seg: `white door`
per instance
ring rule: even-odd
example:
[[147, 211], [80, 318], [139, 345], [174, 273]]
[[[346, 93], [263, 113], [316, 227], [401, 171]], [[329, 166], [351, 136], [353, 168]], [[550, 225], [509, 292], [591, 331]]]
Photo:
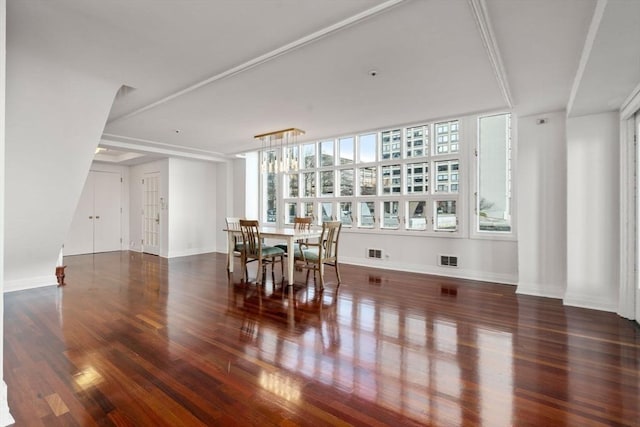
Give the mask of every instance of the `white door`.
[[90, 171], [84, 186], [63, 250], [64, 255], [72, 255], [121, 250], [121, 178], [119, 173]]
[[160, 174], [156, 172], [146, 174], [143, 180], [143, 211], [142, 216], [143, 224], [143, 239], [142, 244], [143, 252], [152, 254], [159, 255], [160, 251], [160, 201], [159, 197], [160, 181]]
[[94, 172], [94, 245], [93, 252], [100, 252], [117, 251], [121, 250], [121, 178], [120, 174], [104, 172]]
[[90, 172], [87, 178], [66, 239], [64, 244], [63, 255], [71, 255], [84, 254], [93, 252], [93, 230], [94, 200], [94, 178], [92, 173]]

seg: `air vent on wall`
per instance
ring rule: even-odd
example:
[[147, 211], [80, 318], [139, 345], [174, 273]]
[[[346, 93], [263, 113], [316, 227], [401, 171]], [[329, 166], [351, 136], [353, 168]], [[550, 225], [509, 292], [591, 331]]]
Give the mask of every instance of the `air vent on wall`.
[[456, 256], [443, 255], [439, 255], [439, 265], [442, 266], [453, 267], [457, 267], [458, 265], [458, 257]]
[[368, 258], [372, 258], [381, 259], [382, 257], [382, 250], [380, 249], [368, 249], [367, 252], [367, 256]]

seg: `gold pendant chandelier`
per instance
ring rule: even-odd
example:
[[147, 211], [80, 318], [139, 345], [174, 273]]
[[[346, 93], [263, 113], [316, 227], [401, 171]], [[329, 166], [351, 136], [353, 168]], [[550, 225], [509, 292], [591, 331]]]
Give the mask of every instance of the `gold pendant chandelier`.
[[255, 135], [254, 139], [260, 140], [262, 147], [262, 168], [263, 172], [274, 173], [286, 172], [298, 169], [297, 136], [305, 134], [305, 131], [297, 128], [289, 128]]

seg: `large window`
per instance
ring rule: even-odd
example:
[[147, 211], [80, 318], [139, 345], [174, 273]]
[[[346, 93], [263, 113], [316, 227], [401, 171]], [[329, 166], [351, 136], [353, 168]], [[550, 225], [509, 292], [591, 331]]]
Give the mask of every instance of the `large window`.
[[[384, 232], [397, 231], [409, 234], [426, 234], [450, 236], [511, 234], [511, 119], [509, 114], [476, 116], [421, 123], [311, 142], [285, 148], [283, 153], [265, 151], [262, 155], [262, 209], [265, 221], [291, 225], [294, 215], [313, 216], [316, 224], [329, 220], [340, 220], [347, 229]], [[284, 164], [285, 170], [278, 173], [269, 168], [270, 163]], [[473, 218], [472, 224], [464, 223]]]
[[480, 117], [478, 121], [478, 147], [477, 152], [478, 178], [477, 193], [475, 211], [477, 220], [476, 224], [478, 232], [511, 232], [511, 126], [510, 113], [490, 116]]

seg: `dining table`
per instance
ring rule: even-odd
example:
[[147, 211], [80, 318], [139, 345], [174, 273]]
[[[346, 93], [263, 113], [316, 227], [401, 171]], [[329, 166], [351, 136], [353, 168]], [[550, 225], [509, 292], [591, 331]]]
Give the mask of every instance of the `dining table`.
[[[300, 230], [292, 228], [285, 228], [266, 226], [259, 227], [260, 236], [264, 238], [287, 242], [287, 254], [291, 254], [287, 258], [287, 281], [289, 285], [293, 285], [293, 279], [295, 263], [294, 251], [296, 242], [298, 241], [317, 238], [321, 237], [322, 232], [322, 228], [312, 228], [308, 230]], [[233, 273], [233, 257], [235, 242], [234, 236], [241, 235], [241, 230], [231, 229], [224, 228], [228, 236], [228, 264], [229, 272]]]

